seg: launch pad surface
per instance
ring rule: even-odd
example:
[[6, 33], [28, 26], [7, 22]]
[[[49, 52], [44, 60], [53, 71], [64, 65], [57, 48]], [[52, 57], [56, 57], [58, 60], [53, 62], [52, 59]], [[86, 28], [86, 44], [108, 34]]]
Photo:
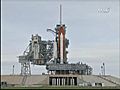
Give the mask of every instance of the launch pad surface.
[[[80, 88], [81, 86], [93, 88], [98, 87], [98, 88], [107, 87], [119, 87], [120, 89], [120, 79], [112, 76], [110, 75], [101, 76], [99, 75], [74, 75], [68, 74], [70, 75], [33, 75], [27, 76], [25, 79], [24, 76], [20, 75], [2, 75], [1, 78], [1, 82], [2, 88], [7, 87], [5, 88], [10, 87], [14, 88], [17, 87], [39, 87], [37, 88], [42, 87], [75, 87]], [[5, 83], [6, 81], [6, 85]], [[2, 84], [3, 82], [3, 86]]]

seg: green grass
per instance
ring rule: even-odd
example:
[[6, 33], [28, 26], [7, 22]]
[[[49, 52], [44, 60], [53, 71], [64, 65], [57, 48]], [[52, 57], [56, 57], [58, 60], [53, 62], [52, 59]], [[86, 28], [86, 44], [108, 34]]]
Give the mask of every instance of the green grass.
[[1, 88], [4, 89], [120, 89], [120, 85], [119, 87], [86, 87], [72, 86], [42, 86], [40, 87], [11, 87]]

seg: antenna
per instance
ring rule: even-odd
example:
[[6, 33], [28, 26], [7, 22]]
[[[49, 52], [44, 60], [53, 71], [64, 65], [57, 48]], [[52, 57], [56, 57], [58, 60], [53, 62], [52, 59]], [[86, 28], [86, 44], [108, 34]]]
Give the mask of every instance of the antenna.
[[62, 23], [62, 5], [60, 3], [60, 26]]
[[12, 75], [14, 75], [14, 64], [13, 66], [13, 70]]

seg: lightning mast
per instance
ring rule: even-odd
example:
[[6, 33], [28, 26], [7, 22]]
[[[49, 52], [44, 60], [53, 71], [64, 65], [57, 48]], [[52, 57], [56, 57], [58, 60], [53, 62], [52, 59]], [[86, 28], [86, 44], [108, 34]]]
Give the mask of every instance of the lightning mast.
[[60, 25], [62, 25], [62, 5], [60, 5]]

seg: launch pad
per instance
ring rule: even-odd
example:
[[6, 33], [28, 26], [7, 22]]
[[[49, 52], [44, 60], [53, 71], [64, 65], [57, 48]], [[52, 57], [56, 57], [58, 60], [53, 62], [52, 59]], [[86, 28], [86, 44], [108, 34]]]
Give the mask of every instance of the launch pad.
[[92, 74], [91, 70], [92, 72], [92, 68], [89, 66], [85, 64], [81, 64], [77, 63], [79, 64], [52, 64], [46, 65], [46, 69], [50, 72], [49, 73], [58, 75], [59, 74], [67, 74], [80, 75], [91, 75]]
[[[120, 86], [120, 79], [112, 76], [110, 75], [105, 75], [105, 73], [102, 75], [94, 75], [92, 74], [93, 68], [90, 66], [81, 62], [82, 63], [68, 63], [68, 59], [67, 56], [68, 52], [67, 49], [69, 44], [69, 40], [66, 37], [66, 25], [64, 24], [62, 24], [62, 8], [60, 5], [60, 24], [57, 24], [54, 30], [50, 29], [47, 29], [47, 31], [53, 33], [54, 35], [54, 40], [42, 40], [42, 37], [37, 34], [32, 36], [28, 46], [21, 56], [19, 56], [19, 62], [21, 65], [21, 71], [20, 75], [2, 75], [2, 79], [1, 86], [4, 87], [14, 86], [17, 87], [24, 87], [22, 86], [28, 87], [53, 86], [71, 86], [77, 86], [77, 88], [82, 86], [93, 87], [104, 87], [102, 86], [109, 87], [115, 87]], [[41, 75], [32, 75], [31, 72], [31, 64], [40, 66], [41, 65], [46, 65], [46, 70], [47, 68], [48, 72], [46, 75], [45, 73]], [[104, 64], [102, 68], [104, 69]]]

